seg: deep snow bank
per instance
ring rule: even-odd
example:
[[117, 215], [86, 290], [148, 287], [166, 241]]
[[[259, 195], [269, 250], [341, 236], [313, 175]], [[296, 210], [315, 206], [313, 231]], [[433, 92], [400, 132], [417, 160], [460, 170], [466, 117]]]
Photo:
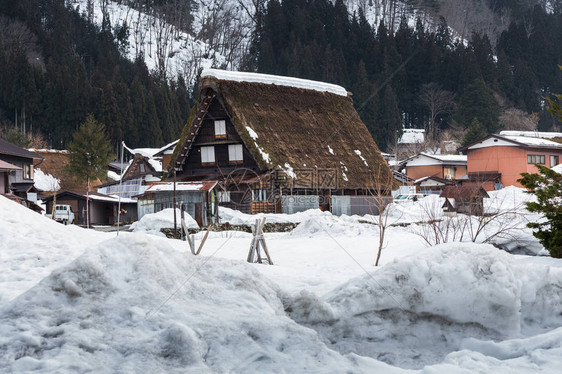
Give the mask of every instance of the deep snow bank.
[[41, 280], [57, 267], [67, 264], [81, 254], [85, 246], [103, 240], [107, 237], [102, 233], [84, 229], [74, 225], [66, 226], [56, 222], [0, 195], [0, 306], [23, 292]]
[[195, 257], [172, 249], [163, 241], [145, 234], [135, 234], [106, 241], [95, 247], [70, 264], [57, 270], [34, 287], [0, 310], [0, 367], [2, 371], [85, 372], [207, 372], [341, 372], [354, 369], [355, 365], [348, 359], [326, 348], [313, 331], [298, 325], [285, 315], [277, 288], [249, 265], [242, 262]]
[[562, 269], [543, 265], [519, 265], [512, 256], [489, 245], [455, 243], [430, 248], [414, 256], [397, 260], [369, 274], [362, 275], [337, 288], [321, 299], [305, 291], [287, 304], [294, 319], [317, 330], [328, 345], [342, 353], [353, 352], [404, 367], [418, 367], [439, 362], [449, 353], [460, 348], [465, 338], [472, 337], [475, 341], [519, 337], [522, 331], [541, 330], [562, 326]]

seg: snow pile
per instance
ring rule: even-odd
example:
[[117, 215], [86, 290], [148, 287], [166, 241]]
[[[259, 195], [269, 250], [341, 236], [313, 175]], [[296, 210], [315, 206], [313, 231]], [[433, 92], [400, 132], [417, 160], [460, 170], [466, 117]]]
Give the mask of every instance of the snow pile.
[[60, 179], [54, 177], [53, 175], [44, 173], [40, 168], [36, 168], [34, 174], [34, 185], [38, 190], [43, 191], [60, 191]]
[[509, 186], [499, 190], [487, 192], [490, 198], [484, 198], [484, 207], [486, 213], [495, 213], [509, 210], [527, 213], [525, 203], [535, 201], [536, 201], [535, 195], [526, 193], [526, 189], [513, 186]]
[[196, 257], [173, 250], [163, 241], [147, 235], [137, 234], [106, 241], [92, 248], [72, 263], [55, 271], [38, 285], [22, 295], [0, 311], [0, 368], [6, 371], [93, 372], [169, 372], [186, 373], [240, 372], [302, 372], [308, 370], [319, 372], [358, 372], [357, 364], [326, 347], [312, 330], [300, 326], [286, 316], [276, 287], [245, 262]]
[[215, 69], [206, 69], [201, 73], [201, 77], [214, 77], [221, 80], [267, 84], [299, 88], [304, 89], [313, 90], [321, 92], [327, 92], [342, 96], [347, 96], [347, 92], [345, 88], [333, 84], [297, 78], [264, 74], [255, 73], [239, 72], [230, 71]]
[[[158, 212], [144, 215], [139, 221], [135, 222], [131, 225], [131, 230], [137, 232], [144, 232], [162, 237], [166, 236], [160, 231], [163, 228], [174, 228], [174, 208], [169, 208]], [[199, 226], [193, 217], [192, 217], [185, 211], [184, 218], [187, 228], [199, 228]], [[181, 210], [176, 207], [176, 221], [178, 228], [181, 227]]]
[[520, 329], [521, 284], [513, 267], [513, 257], [488, 245], [460, 244], [448, 244], [432, 248], [418, 255], [390, 263], [372, 275], [364, 275], [336, 289], [327, 296], [327, 301], [335, 311], [336, 315], [359, 315], [369, 312], [396, 309], [421, 315], [425, 313], [440, 316], [454, 323], [476, 323], [488, 329], [495, 330], [508, 336], [518, 334]]
[[57, 267], [67, 264], [77, 256], [81, 254], [87, 244], [95, 243], [106, 238], [102, 233], [86, 230], [74, 225], [63, 225], [45, 216], [40, 215], [27, 208], [0, 195], [0, 305], [2, 305], [31, 287]]
[[308, 217], [304, 220], [294, 229], [287, 235], [292, 238], [307, 237], [312, 237], [327, 236], [332, 238], [344, 236], [349, 237], [378, 235], [378, 228], [377, 223], [378, 217], [370, 216], [361, 217], [359, 216], [348, 216], [344, 215], [339, 217], [333, 215], [329, 212], [324, 212], [319, 216]]
[[422, 198], [417, 201], [409, 200], [398, 203], [395, 202], [388, 205], [385, 209], [385, 214], [388, 214], [390, 224], [402, 224], [423, 222], [443, 218], [442, 204], [443, 206], [445, 199], [438, 196], [440, 195], [429, 195]]
[[[456, 243], [434, 247], [410, 257], [394, 261], [374, 272], [356, 278], [330, 292], [321, 299], [303, 292], [294, 299], [289, 307], [294, 319], [317, 330], [328, 345], [342, 353], [353, 352], [405, 367], [418, 367], [440, 361], [449, 353], [462, 347], [463, 339], [470, 337], [483, 340], [519, 337], [523, 328], [560, 326], [562, 322], [562, 295], [559, 291], [562, 286], [562, 269], [545, 266], [519, 266], [511, 255], [486, 245]], [[562, 338], [562, 330], [556, 338]]]
[[558, 173], [561, 174], [562, 174], [562, 164], [559, 164], [555, 166], [551, 169]]
[[274, 213], [267, 214], [261, 213], [252, 215], [243, 213], [237, 210], [234, 210], [226, 207], [220, 206], [219, 211], [220, 222], [223, 223], [227, 222], [233, 225], [252, 225], [259, 219], [266, 217], [266, 223], [299, 223], [307, 219], [321, 216], [326, 214], [330, 214], [317, 209], [312, 209], [302, 212], [291, 214], [272, 214]]

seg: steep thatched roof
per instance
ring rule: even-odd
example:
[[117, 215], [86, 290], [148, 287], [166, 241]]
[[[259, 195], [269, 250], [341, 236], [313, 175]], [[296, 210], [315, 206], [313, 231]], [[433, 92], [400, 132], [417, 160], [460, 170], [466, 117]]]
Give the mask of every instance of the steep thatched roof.
[[[211, 89], [230, 115], [234, 126], [262, 170], [279, 169], [284, 170], [290, 177], [294, 177], [294, 171], [300, 169], [331, 169], [337, 171], [339, 187], [364, 188], [391, 184], [393, 180], [392, 174], [373, 139], [354, 108], [350, 97], [328, 92], [281, 85], [219, 79], [214, 76], [203, 76], [200, 81], [199, 91], [201, 99]], [[171, 165], [178, 160], [179, 151], [185, 147], [184, 136], [178, 143]], [[184, 134], [192, 132], [188, 127]]]

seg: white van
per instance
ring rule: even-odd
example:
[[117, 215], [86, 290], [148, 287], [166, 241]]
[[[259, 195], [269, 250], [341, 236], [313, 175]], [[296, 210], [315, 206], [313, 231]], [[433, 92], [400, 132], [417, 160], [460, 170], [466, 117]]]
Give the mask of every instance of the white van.
[[75, 219], [74, 211], [70, 205], [58, 204], [55, 207], [55, 212], [54, 219], [58, 222], [64, 223], [65, 225], [69, 223], [72, 224], [74, 223]]

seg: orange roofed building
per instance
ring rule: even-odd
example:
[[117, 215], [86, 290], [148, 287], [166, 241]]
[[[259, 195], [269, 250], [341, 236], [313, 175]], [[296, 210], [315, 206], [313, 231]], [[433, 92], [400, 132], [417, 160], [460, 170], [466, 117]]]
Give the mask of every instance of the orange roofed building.
[[421, 153], [402, 162], [406, 169], [407, 176], [417, 181], [418, 180], [425, 177], [435, 177], [448, 180], [456, 179], [466, 175], [467, 156], [463, 155], [451, 155], [431, 154]]
[[523, 172], [534, 173], [539, 172], [534, 164], [539, 164], [551, 168], [559, 164], [562, 157], [562, 144], [540, 137], [504, 135], [492, 134], [480, 140], [458, 150], [467, 153], [468, 178], [473, 182], [480, 182], [487, 191], [507, 186], [523, 187], [517, 181]]

